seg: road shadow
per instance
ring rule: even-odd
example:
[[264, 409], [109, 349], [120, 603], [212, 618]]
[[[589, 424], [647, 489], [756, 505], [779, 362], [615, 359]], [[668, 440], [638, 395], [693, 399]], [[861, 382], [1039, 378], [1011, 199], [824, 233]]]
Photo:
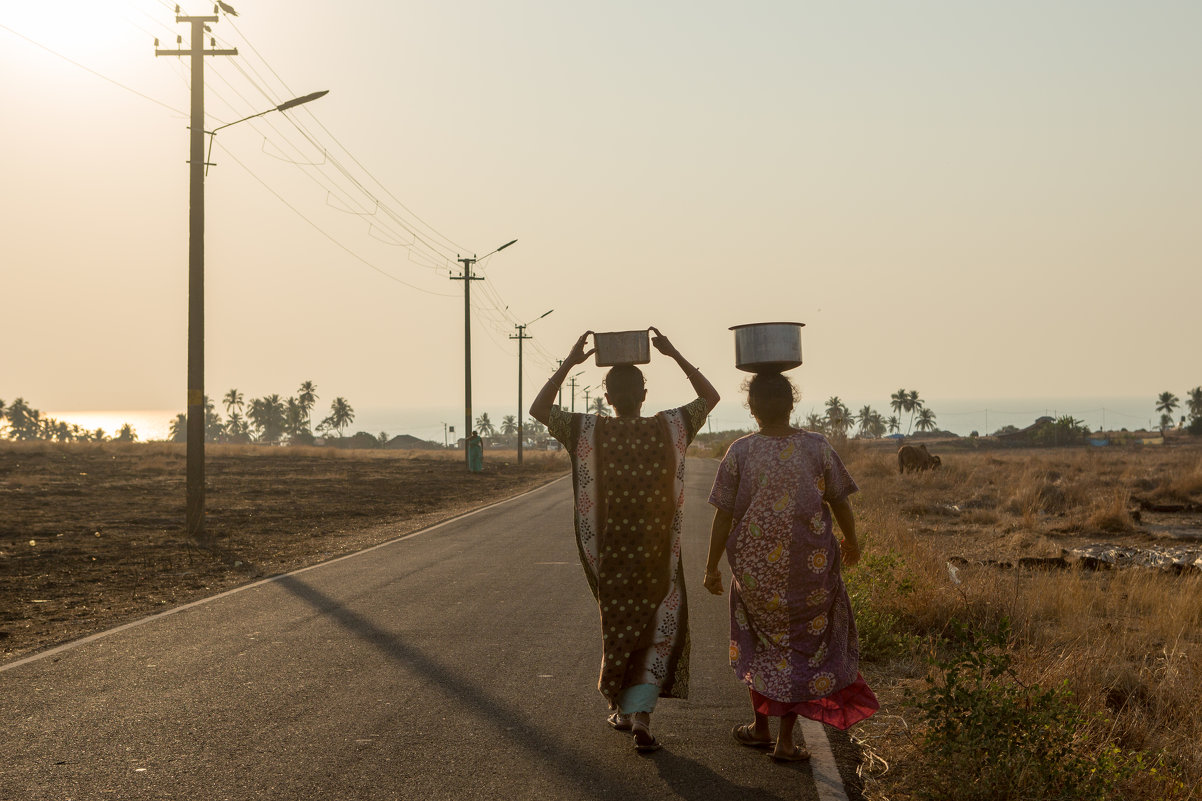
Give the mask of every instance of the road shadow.
[[[514, 749], [522, 751], [578, 789], [598, 798], [649, 799], [650, 797], [596, 764], [588, 752], [572, 748], [548, 731], [532, 726], [518, 711], [509, 707], [477, 684], [457, 673], [454, 667], [441, 663], [420, 650], [292, 575], [278, 577], [277, 583], [323, 616], [332, 620], [392, 660], [421, 675], [424, 680], [463, 701], [479, 714], [495, 723]], [[714, 795], [712, 789], [708, 798], [727, 797]]]
[[[786, 801], [782, 796], [772, 794], [760, 787], [748, 787], [733, 783], [698, 761], [677, 754], [665, 749], [651, 755], [660, 776], [681, 798], [691, 801], [712, 801], [717, 798], [726, 801]], [[765, 757], [765, 770], [773, 768]]]

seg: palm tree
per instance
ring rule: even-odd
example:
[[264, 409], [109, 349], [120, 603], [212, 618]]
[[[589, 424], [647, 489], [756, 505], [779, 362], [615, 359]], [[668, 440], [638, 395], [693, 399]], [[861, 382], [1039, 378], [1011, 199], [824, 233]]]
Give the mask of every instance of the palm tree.
[[862, 436], [872, 436], [871, 432], [874, 419], [879, 419], [880, 415], [872, 409], [870, 405], [864, 405], [857, 415], [859, 422], [859, 434]]
[[591, 399], [590, 406], [593, 413], [600, 416], [609, 416], [610, 412], [610, 408], [606, 403], [604, 396], [600, 395]]
[[187, 441], [187, 418], [186, 414], [180, 413], [171, 421], [169, 434], [171, 442], [182, 443]]
[[909, 391], [903, 388], [894, 393], [890, 397], [890, 406], [896, 414], [900, 415], [902, 413], [910, 410], [909, 401]]
[[353, 422], [355, 414], [353, 409], [344, 397], [336, 397], [330, 406], [331, 414], [323, 420], [320, 427], [326, 430], [335, 430], [341, 438], [343, 429]]
[[297, 400], [303, 408], [303, 422], [307, 429], [310, 418], [310, 413], [318, 397], [316, 393], [316, 387], [312, 381], [306, 380], [299, 386]]
[[918, 391], [914, 390], [910, 390], [907, 397], [907, 403], [906, 410], [911, 413], [910, 426], [908, 427], [907, 434], [913, 428], [916, 414], [920, 414], [924, 407], [924, 401], [920, 400]]
[[227, 440], [233, 442], [250, 442], [250, 430], [247, 421], [236, 411], [230, 413], [225, 426]]
[[815, 412], [810, 412], [806, 418], [804, 427], [811, 431], [819, 433], [825, 433], [826, 429], [826, 419]]
[[[1187, 398], [1187, 406], [1189, 410], [1189, 416], [1191, 421], [1199, 419], [1202, 419], [1202, 385], [1189, 390]], [[2, 402], [0, 402], [0, 407], [2, 407]]]
[[854, 416], [840, 398], [833, 396], [826, 403], [826, 414], [830, 432], [836, 436], [846, 436], [846, 432], [854, 422]]
[[868, 435], [874, 438], [880, 438], [886, 433], [887, 429], [885, 420], [879, 412], [872, 411], [867, 427], [867, 431]]
[[900, 422], [897, 415], [891, 415], [885, 422], [889, 433], [898, 433], [900, 430]]
[[129, 423], [124, 423], [120, 429], [114, 441], [123, 442], [133, 442], [137, 440], [137, 436], [136, 432]]
[[1158, 396], [1155, 409], [1159, 412], [1171, 414], [1180, 404], [1179, 398], [1170, 391], [1164, 391]]
[[923, 407], [918, 409], [917, 416], [917, 421], [916, 428], [920, 431], [926, 432], [936, 429], [936, 415], [931, 409]]
[[243, 394], [233, 387], [223, 397], [223, 403], [226, 409], [228, 415], [232, 415], [235, 410], [241, 412], [243, 408]]
[[247, 410], [247, 415], [254, 429], [258, 434], [258, 439], [265, 442], [277, 442], [286, 428], [285, 406], [277, 393], [262, 398], [252, 399]]
[[206, 394], [203, 398], [203, 403], [205, 411], [205, 441], [220, 441], [224, 438], [225, 430], [224, 425], [215, 410], [215, 405]]
[[301, 437], [307, 430], [307, 412], [299, 398], [289, 398], [286, 403], [285, 410], [285, 433], [291, 438]]
[[9, 436], [16, 440], [32, 440], [38, 437], [40, 413], [31, 407], [19, 396], [15, 401], [8, 405], [5, 414], [9, 424]]
[[481, 436], [495, 436], [496, 430], [489, 418], [488, 413], [481, 413], [476, 422], [476, 429]]
[[507, 415], [503, 417], [500, 432], [504, 436], [512, 436], [517, 434], [517, 424], [515, 415]]

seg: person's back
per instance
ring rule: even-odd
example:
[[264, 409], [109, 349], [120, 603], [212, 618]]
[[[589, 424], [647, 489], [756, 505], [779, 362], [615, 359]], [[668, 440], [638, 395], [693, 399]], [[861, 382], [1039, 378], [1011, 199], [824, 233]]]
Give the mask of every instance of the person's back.
[[585, 360], [584, 335], [533, 403], [530, 411], [567, 450], [573, 465], [576, 535], [581, 561], [602, 616], [603, 662], [598, 687], [614, 711], [608, 722], [618, 730], [634, 730], [636, 749], [649, 750], [659, 747], [649, 728], [649, 717], [659, 696], [686, 697], [688, 673], [688, 634], [683, 571], [680, 561], [680, 508], [683, 497], [684, 458], [688, 445], [717, 400], [717, 391], [661, 336], [656, 336], [656, 348], [678, 360], [700, 397], [689, 404], [648, 417], [639, 416], [646, 393], [642, 372], [632, 365], [614, 366], [606, 376], [606, 398], [618, 413], [617, 417], [570, 413], [551, 403], [568, 370]]

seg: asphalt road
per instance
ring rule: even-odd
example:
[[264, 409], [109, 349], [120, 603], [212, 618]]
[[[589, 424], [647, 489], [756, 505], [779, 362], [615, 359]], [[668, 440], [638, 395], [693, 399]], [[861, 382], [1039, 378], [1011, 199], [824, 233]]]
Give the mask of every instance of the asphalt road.
[[839, 782], [854, 775], [855, 750], [841, 734], [826, 728], [841, 766], [828, 759], [822, 727], [808, 722], [804, 733], [816, 758], [809, 764], [780, 765], [730, 739], [730, 728], [749, 717], [747, 695], [727, 665], [727, 605], [700, 587], [712, 511], [705, 503], [716, 462], [695, 460], [689, 463], [684, 557], [690, 593], [693, 652], [691, 699], [661, 701], [652, 724], [665, 749], [637, 756], [628, 737], [607, 728], [605, 702], [595, 688], [600, 656], [597, 612], [578, 563], [571, 528], [571, 482], [562, 479], [538, 491], [353, 556], [264, 582], [14, 663], [0, 671], [0, 799], [44, 799], [232, 799], [822, 799], [857, 798]]

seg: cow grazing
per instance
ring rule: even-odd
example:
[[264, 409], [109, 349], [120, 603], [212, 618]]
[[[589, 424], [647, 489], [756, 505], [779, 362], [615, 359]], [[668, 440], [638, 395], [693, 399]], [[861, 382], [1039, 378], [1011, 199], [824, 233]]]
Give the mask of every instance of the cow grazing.
[[939, 468], [942, 464], [939, 456], [931, 455], [924, 444], [918, 445], [903, 445], [898, 452], [898, 458], [899, 474], [909, 472], [922, 471]]

